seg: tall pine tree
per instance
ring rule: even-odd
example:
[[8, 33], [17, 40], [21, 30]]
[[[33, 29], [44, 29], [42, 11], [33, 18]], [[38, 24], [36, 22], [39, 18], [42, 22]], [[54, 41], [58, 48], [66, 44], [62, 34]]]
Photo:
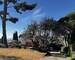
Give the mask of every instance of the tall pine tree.
[[6, 46], [7, 48], [8, 46], [7, 41], [6, 28], [6, 21], [11, 21], [9, 22], [16, 23], [18, 20], [19, 19], [15, 17], [11, 17], [7, 18], [7, 16], [11, 16], [10, 15], [8, 11], [8, 8], [11, 8], [7, 6], [9, 6], [10, 2], [12, 6], [13, 5], [12, 7], [17, 11], [15, 12], [22, 14], [22, 12], [25, 12], [27, 10], [31, 10], [35, 8], [36, 4], [28, 4], [25, 2], [17, 2], [21, 0], [0, 0], [0, 5], [4, 4], [3, 5], [3, 9], [4, 10], [0, 11], [0, 15], [2, 22], [2, 28], [3, 38], [3, 42]]

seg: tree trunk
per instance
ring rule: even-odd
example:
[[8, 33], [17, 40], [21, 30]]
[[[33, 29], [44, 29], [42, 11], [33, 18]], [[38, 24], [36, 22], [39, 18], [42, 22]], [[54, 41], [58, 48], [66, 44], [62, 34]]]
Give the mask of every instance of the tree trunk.
[[7, 41], [6, 30], [6, 22], [2, 21], [2, 25], [3, 33], [3, 42], [6, 46], [7, 48], [8, 46]]
[[2, 23], [3, 35], [3, 42], [6, 46], [7, 48], [8, 46], [7, 41], [6, 28], [6, 21], [7, 9], [7, 0], [4, 0], [4, 13]]

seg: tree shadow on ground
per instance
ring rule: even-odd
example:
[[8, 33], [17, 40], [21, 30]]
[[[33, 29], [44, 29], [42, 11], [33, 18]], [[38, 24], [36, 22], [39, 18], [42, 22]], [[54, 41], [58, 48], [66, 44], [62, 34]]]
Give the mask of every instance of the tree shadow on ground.
[[72, 58], [72, 60], [75, 60], [75, 58]]

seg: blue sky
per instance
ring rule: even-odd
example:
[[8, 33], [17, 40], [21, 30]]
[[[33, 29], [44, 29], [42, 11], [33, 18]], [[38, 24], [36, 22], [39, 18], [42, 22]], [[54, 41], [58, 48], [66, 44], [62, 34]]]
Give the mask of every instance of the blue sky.
[[[15, 24], [12, 23], [8, 21], [7, 24], [7, 36], [8, 38], [12, 38], [13, 33], [16, 31], [20, 32], [19, 33], [19, 34], [24, 31], [25, 28], [26, 30], [27, 25], [31, 23], [32, 22], [34, 21], [32, 20], [36, 20], [37, 22], [41, 21], [41, 18], [46, 17], [51, 17], [55, 19], [56, 20], [57, 20], [62, 17], [66, 15], [71, 12], [74, 12], [75, 10], [75, 0], [20, 0], [22, 1], [26, 1], [26, 2], [31, 4], [32, 3], [37, 3], [37, 5], [35, 9], [31, 11], [27, 11], [22, 14], [17, 14], [13, 8], [9, 8], [8, 11], [9, 13], [10, 11], [10, 15], [13, 16], [20, 18], [19, 19], [19, 21]], [[1, 25], [2, 27], [1, 23], [1, 19], [0, 21], [0, 38], [2, 35], [2, 28]], [[1, 7], [0, 7], [1, 10], [3, 8]]]

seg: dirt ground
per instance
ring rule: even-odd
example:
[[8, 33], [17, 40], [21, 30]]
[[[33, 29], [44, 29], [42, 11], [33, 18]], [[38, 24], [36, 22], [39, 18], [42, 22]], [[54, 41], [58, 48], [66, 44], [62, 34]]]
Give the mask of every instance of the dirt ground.
[[[40, 53], [40, 52], [28, 49], [23, 49], [11, 48], [0, 48], [0, 54], [1, 58], [0, 56], [1, 59], [0, 60], [2, 59], [2, 58], [5, 60], [5, 58], [12, 57], [11, 58], [13, 57], [20, 58], [20, 60], [40, 60], [40, 57], [41, 59], [44, 55], [44, 53]], [[7, 60], [8, 60], [8, 59], [7, 58]], [[11, 59], [10, 58], [10, 60], [11, 60]], [[18, 60], [18, 59], [17, 58], [17, 60]], [[3, 57], [4, 57], [4, 58], [3, 58]]]
[[70, 59], [59, 57], [55, 57], [51, 56], [47, 57], [44, 57], [45, 53], [40, 53], [40, 52], [28, 49], [24, 49], [10, 48], [0, 48], [0, 60], [70, 60]]

